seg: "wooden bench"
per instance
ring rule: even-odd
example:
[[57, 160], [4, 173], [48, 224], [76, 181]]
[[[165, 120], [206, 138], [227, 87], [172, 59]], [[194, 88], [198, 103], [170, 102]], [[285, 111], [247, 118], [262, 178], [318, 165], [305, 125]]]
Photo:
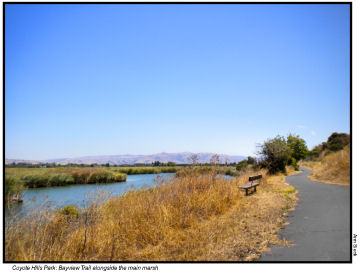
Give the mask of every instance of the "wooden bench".
[[[246, 192], [246, 196], [248, 196], [248, 190], [252, 188], [254, 188], [254, 192], [256, 192], [256, 187], [261, 184], [260, 183], [262, 179], [262, 175], [260, 174], [261, 175], [250, 176], [249, 179], [249, 183], [246, 184], [238, 187], [241, 189], [244, 189]], [[254, 181], [258, 181], [259, 182], [254, 182]]]

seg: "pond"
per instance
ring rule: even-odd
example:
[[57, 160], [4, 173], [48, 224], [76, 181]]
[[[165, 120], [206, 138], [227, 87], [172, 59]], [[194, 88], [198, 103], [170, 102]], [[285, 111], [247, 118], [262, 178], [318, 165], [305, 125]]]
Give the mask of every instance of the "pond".
[[[128, 191], [142, 188], [143, 186], [148, 187], [153, 187], [155, 182], [159, 180], [171, 180], [175, 175], [175, 173], [162, 173], [158, 174], [128, 175], [126, 182], [113, 183], [107, 184], [83, 184], [55, 187], [51, 187], [27, 189], [23, 194], [23, 203], [12, 204], [10, 208], [5, 208], [5, 219], [12, 218], [15, 216], [21, 218], [25, 216], [29, 213], [43, 209], [55, 210], [68, 205], [74, 205], [79, 208], [83, 208], [90, 204], [95, 199], [101, 202], [113, 197], [120, 195]], [[227, 179], [231, 179], [235, 177], [227, 175], [219, 175]]]
[[113, 183], [109, 184], [86, 184], [65, 186], [27, 189], [23, 194], [23, 203], [12, 204], [10, 209], [6, 208], [5, 211], [5, 217], [8, 218], [15, 215], [19, 217], [22, 217], [35, 210], [39, 210], [43, 208], [57, 209], [69, 205], [74, 205], [80, 208], [85, 207], [91, 202], [89, 201], [96, 199], [105, 200], [124, 193], [130, 190], [143, 188], [144, 184], [147, 187], [153, 187], [156, 180], [161, 179], [165, 180], [170, 179], [176, 174], [172, 173], [161, 173], [159, 174], [128, 175], [126, 182]]

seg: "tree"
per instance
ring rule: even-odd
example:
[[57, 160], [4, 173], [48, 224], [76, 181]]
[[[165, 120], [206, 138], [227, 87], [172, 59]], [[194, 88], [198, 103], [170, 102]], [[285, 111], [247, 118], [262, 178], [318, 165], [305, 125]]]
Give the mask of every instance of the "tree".
[[262, 160], [263, 164], [267, 167], [270, 173], [273, 174], [279, 171], [286, 172], [285, 168], [289, 158], [291, 154], [291, 150], [287, 145], [285, 138], [281, 136], [274, 137], [275, 138], [267, 140], [263, 144], [259, 146], [259, 150], [258, 154], [262, 155]]
[[328, 137], [327, 144], [329, 150], [333, 151], [337, 151], [342, 149], [347, 145], [350, 143], [350, 135], [349, 135], [345, 133], [340, 133], [334, 132]]
[[199, 159], [199, 156], [197, 154], [193, 154], [187, 159], [190, 161], [192, 165], [196, 165]]
[[253, 165], [257, 162], [256, 161], [255, 158], [254, 158], [250, 156], [248, 156], [248, 158], [247, 163]]
[[218, 165], [220, 161], [220, 156], [217, 154], [215, 154], [211, 156], [210, 163], [214, 165]]
[[177, 164], [174, 162], [169, 161], [167, 164], [167, 166], [174, 166]]
[[308, 148], [307, 148], [305, 140], [300, 138], [299, 135], [295, 135], [289, 134], [287, 138], [287, 145], [291, 151], [291, 157], [295, 159], [297, 161], [296, 162], [300, 160], [305, 158], [308, 152]]
[[246, 168], [248, 164], [247, 160], [243, 160], [239, 162], [238, 163], [236, 166], [236, 170], [240, 171]]

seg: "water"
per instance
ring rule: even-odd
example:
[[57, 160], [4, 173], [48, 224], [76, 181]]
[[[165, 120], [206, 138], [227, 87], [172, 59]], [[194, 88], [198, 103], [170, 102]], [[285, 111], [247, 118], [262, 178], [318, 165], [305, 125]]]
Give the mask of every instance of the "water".
[[171, 173], [163, 173], [159, 174], [128, 175], [126, 182], [106, 184], [100, 184], [74, 185], [59, 187], [53, 187], [29, 189], [23, 193], [23, 203], [12, 204], [11, 210], [6, 208], [5, 213], [5, 217], [8, 218], [14, 215], [21, 217], [32, 211], [44, 208], [58, 209], [68, 205], [74, 205], [80, 208], [85, 207], [89, 204], [90, 201], [97, 197], [96, 193], [101, 193], [103, 197], [100, 199], [105, 200], [117, 196], [133, 189], [139, 189], [144, 186], [149, 187], [154, 187], [154, 181], [158, 176], [162, 179], [170, 179], [175, 175]]

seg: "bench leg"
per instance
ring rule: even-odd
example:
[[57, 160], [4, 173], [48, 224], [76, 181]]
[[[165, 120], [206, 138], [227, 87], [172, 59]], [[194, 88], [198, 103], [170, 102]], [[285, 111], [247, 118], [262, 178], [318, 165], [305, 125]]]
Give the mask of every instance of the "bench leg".
[[256, 185], [254, 188], [254, 192], [256, 192]]
[[248, 189], [246, 187], [245, 192], [246, 190], [246, 196], [248, 196]]

